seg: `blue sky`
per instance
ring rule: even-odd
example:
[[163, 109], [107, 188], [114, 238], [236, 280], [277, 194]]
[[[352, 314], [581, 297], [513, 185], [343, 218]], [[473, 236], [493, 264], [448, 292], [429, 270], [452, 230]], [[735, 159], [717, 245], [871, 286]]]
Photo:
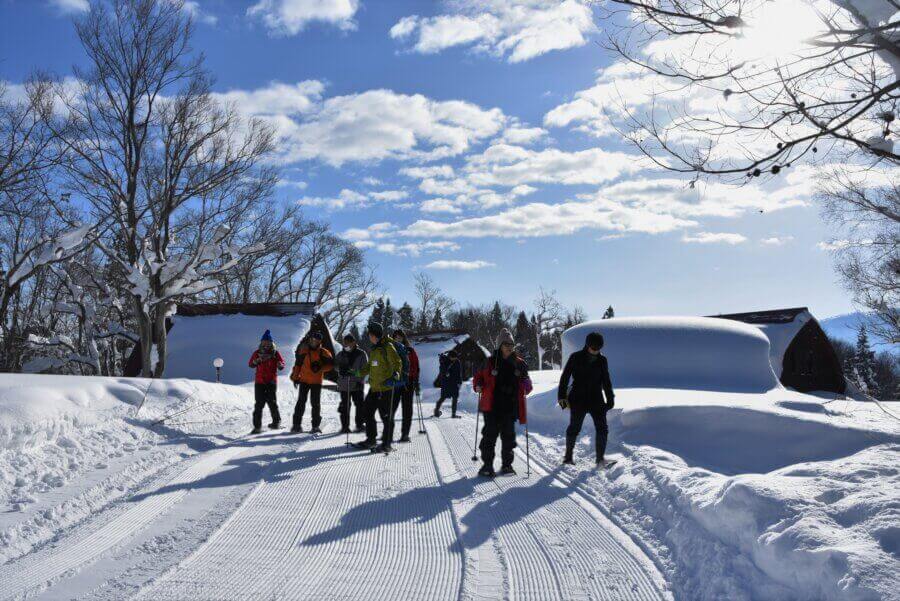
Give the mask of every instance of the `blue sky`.
[[[812, 197], [817, 167], [798, 168], [782, 179], [736, 189], [714, 182], [689, 189], [684, 181], [649, 167], [611, 130], [603, 109], [611, 106], [610, 90], [641, 103], [645, 80], [622, 72], [614, 57], [596, 44], [602, 26], [580, 0], [426, 0], [197, 0], [186, 5], [198, 21], [194, 47], [204, 53], [222, 98], [278, 126], [282, 200], [304, 204], [307, 215], [330, 221], [335, 229], [365, 249], [388, 293], [398, 303], [411, 298], [414, 270], [426, 269], [453, 298], [477, 304], [495, 299], [528, 307], [540, 286], [556, 289], [563, 304], [581, 306], [595, 318], [611, 303], [620, 315], [717, 313], [807, 304], [820, 318], [853, 310], [846, 292], [838, 285], [829, 253], [820, 247], [830, 238]], [[85, 8], [85, 0], [0, 0], [0, 79], [16, 84], [37, 68], [65, 77], [82, 57], [70, 20]]]

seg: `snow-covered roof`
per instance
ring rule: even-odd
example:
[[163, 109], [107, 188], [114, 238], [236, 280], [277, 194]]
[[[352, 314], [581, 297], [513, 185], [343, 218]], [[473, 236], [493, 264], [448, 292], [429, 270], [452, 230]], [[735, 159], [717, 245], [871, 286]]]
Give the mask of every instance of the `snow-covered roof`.
[[698, 317], [641, 317], [637, 318], [616, 318], [583, 323], [565, 331], [562, 337], [564, 361], [574, 351], [582, 348], [588, 332], [600, 332], [605, 338], [604, 354], [608, 357], [613, 386], [625, 388], [667, 388], [753, 392], [766, 391], [780, 386], [769, 360], [769, 340], [758, 328], [744, 323], [722, 319]]
[[793, 340], [801, 330], [813, 317], [806, 307], [736, 314], [718, 315], [717, 318], [739, 321], [750, 324], [762, 330], [770, 342], [770, 363], [777, 377], [781, 378], [785, 353]]
[[168, 338], [168, 355], [165, 373], [167, 378], [186, 378], [215, 381], [213, 360], [218, 357], [223, 358], [222, 381], [229, 384], [240, 384], [253, 380], [253, 371], [248, 366], [249, 357], [258, 346], [262, 334], [268, 329], [287, 364], [286, 370], [291, 367], [294, 348], [310, 328], [313, 316], [302, 314], [276, 316], [264, 315], [238, 314], [188, 316], [175, 314]]

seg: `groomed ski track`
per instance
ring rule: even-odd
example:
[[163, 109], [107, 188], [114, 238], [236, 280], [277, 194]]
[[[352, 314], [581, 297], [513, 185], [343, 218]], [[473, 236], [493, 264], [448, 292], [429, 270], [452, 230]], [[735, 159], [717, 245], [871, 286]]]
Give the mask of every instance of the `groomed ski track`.
[[[347, 447], [334, 418], [325, 419], [323, 435], [268, 433], [205, 452], [188, 462], [167, 481], [134, 496], [129, 502], [61, 535], [54, 543], [0, 567], [0, 599], [122, 598], [155, 600], [300, 599], [423, 599], [532, 599], [541, 601], [579, 599], [635, 600], [672, 598], [661, 575], [642, 551], [589, 499], [575, 491], [579, 478], [561, 478], [532, 461], [531, 478], [525, 478], [525, 453], [517, 453], [519, 475], [487, 480], [475, 476], [480, 463], [471, 461], [474, 415], [459, 419], [427, 419], [425, 436], [414, 423], [411, 444], [396, 444], [394, 453], [373, 455]], [[142, 531], [171, 528], [166, 519], [191, 500], [193, 489], [220, 487], [222, 499], [229, 490], [229, 467], [256, 451], [255, 442], [267, 448], [266, 463], [258, 462], [258, 475], [240, 498], [193, 548], [183, 549], [179, 559], [159, 562], [159, 570], [123, 587], [114, 556], [127, 556]], [[74, 594], [67, 581], [95, 569], [96, 589]], [[322, 412], [333, 417], [335, 407], [328, 402]]]

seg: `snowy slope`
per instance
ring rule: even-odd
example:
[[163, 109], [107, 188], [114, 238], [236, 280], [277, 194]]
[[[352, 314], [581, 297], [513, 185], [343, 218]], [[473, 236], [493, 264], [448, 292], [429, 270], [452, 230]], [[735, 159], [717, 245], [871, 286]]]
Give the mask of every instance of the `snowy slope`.
[[216, 357], [223, 358], [222, 381], [229, 384], [241, 384], [253, 380], [253, 372], [248, 366], [249, 357], [258, 346], [261, 337], [265, 330], [270, 330], [277, 346], [288, 364], [286, 370], [290, 368], [295, 347], [310, 328], [310, 319], [296, 315], [278, 317], [268, 316], [254, 316], [237, 314], [188, 317], [176, 315], [168, 340], [169, 352], [165, 377], [215, 381], [215, 370], [212, 364]]
[[604, 353], [608, 358], [614, 384], [619, 387], [668, 388], [699, 390], [721, 390], [751, 392], [763, 392], [780, 386], [769, 362], [769, 340], [757, 328], [743, 323], [720, 319], [696, 317], [642, 317], [638, 318], [617, 318], [582, 323], [565, 331], [562, 337], [564, 362], [573, 351], [582, 349], [587, 333], [600, 332], [605, 338]]

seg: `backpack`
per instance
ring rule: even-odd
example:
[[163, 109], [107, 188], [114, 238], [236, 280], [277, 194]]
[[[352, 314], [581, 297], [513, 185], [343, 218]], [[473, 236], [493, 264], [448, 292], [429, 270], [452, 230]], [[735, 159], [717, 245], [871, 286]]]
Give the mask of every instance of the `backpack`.
[[406, 385], [409, 379], [409, 351], [407, 347], [401, 343], [395, 341], [393, 344], [401, 360], [402, 367], [401, 368], [400, 378], [395, 387], [401, 387]]

